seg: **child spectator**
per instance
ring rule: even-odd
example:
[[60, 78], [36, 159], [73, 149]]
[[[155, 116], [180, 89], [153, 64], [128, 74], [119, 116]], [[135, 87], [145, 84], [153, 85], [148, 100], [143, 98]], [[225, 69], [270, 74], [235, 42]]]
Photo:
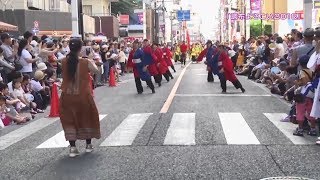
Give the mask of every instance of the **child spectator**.
[[313, 104], [313, 97], [308, 97], [303, 95], [303, 89], [308, 83], [312, 81], [313, 74], [311, 70], [307, 68], [307, 64], [309, 60], [310, 57], [308, 55], [304, 55], [299, 58], [299, 63], [302, 68], [302, 70], [300, 70], [298, 74], [299, 78], [296, 82], [296, 86], [298, 87], [296, 90], [295, 94], [296, 108], [296, 119], [299, 125], [298, 127], [293, 134], [294, 135], [299, 136], [303, 136], [303, 124], [306, 116], [311, 125], [311, 129], [308, 133], [308, 135], [312, 136], [316, 136], [317, 135], [315, 127], [316, 127], [316, 119], [310, 116], [310, 114]]
[[[0, 91], [1, 95], [5, 97], [6, 99], [6, 106], [8, 109], [7, 113], [6, 115], [11, 119], [18, 124], [21, 124], [26, 122], [30, 120], [30, 119], [31, 118], [27, 117], [20, 116], [18, 112], [17, 112], [15, 107], [17, 106], [22, 102], [18, 99], [13, 99], [9, 94], [9, 90], [7, 85], [3, 83], [0, 83]], [[34, 119], [34, 116], [33, 117]]]
[[0, 125], [2, 128], [6, 126], [9, 126], [12, 122], [12, 120], [6, 115], [8, 110], [8, 108], [6, 106], [6, 98], [4, 96], [0, 95], [0, 119], [1, 121]]

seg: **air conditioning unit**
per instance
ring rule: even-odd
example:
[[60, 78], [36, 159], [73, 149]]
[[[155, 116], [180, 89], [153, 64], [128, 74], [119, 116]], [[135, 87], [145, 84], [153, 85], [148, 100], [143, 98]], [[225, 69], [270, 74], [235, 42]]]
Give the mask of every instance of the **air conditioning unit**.
[[27, 3], [27, 7], [30, 8], [42, 9], [43, 8], [43, 4], [44, 4], [42, 0], [28, 0]]
[[34, 3], [35, 5], [34, 0], [28, 0], [27, 3], [27, 7], [34, 7]]

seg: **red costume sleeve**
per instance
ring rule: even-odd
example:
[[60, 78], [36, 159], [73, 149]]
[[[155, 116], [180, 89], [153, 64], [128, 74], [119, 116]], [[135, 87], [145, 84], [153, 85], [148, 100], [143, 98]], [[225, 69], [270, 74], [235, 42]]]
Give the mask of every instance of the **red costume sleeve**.
[[207, 54], [207, 48], [203, 50], [199, 55], [197, 59], [198, 62], [201, 62], [206, 54]]
[[127, 65], [127, 67], [132, 68], [133, 68], [134, 65], [132, 61], [134, 54], [134, 50], [132, 50], [129, 55]]
[[170, 58], [171, 60], [172, 56], [172, 53], [168, 47], [166, 51], [166, 56]]
[[152, 50], [153, 49], [149, 46], [148, 46], [143, 49], [144, 53], [149, 54], [152, 56], [153, 62], [156, 62], [157, 61], [157, 57]]
[[222, 67], [223, 65], [224, 72], [226, 79], [232, 82], [236, 81], [237, 79], [237, 77], [235, 76], [233, 64], [232, 60], [230, 59], [228, 55], [224, 52], [222, 52], [220, 56], [220, 57], [222, 61]]

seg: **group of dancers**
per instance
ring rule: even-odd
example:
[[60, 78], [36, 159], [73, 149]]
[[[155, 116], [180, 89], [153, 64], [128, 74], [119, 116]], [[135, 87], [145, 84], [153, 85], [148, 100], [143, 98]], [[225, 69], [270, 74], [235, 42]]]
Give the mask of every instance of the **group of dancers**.
[[[143, 89], [141, 81], [145, 81], [153, 93], [155, 93], [155, 89], [154, 85], [152, 81], [153, 76], [155, 81], [161, 87], [162, 77], [163, 77], [169, 82], [173, 77], [169, 69], [170, 66], [174, 72], [176, 72], [175, 68], [172, 62], [172, 54], [170, 49], [165, 45], [162, 49], [160, 45], [155, 43], [151, 45], [149, 40], [145, 39], [141, 45], [139, 41], [133, 41], [133, 49], [130, 53], [128, 60], [127, 66], [133, 69], [135, 80], [135, 82], [138, 94], [142, 94], [144, 90]], [[206, 44], [206, 48], [200, 54], [197, 60], [198, 62], [202, 61], [205, 56], [206, 58], [205, 64], [207, 65], [208, 75], [208, 82], [213, 82], [214, 80], [213, 76], [216, 75], [219, 77], [222, 90], [222, 94], [227, 92], [227, 86], [226, 84], [227, 80], [232, 82], [236, 89], [240, 89], [244, 94], [245, 90], [240, 82], [237, 78], [234, 72], [233, 63], [224, 48], [219, 46], [215, 46], [210, 39]]]
[[155, 93], [155, 89], [154, 85], [152, 81], [152, 76], [160, 88], [162, 81], [163, 76], [167, 82], [174, 78], [172, 74], [169, 69], [170, 66], [175, 73], [176, 71], [172, 61], [172, 54], [170, 49], [165, 45], [162, 49], [159, 44], [155, 43], [151, 45], [149, 40], [145, 39], [141, 44], [137, 40], [133, 42], [133, 48], [129, 55], [127, 66], [133, 69], [134, 77], [137, 90], [138, 94], [142, 94], [144, 92], [141, 81], [145, 81], [150, 89], [151, 89], [152, 93]]

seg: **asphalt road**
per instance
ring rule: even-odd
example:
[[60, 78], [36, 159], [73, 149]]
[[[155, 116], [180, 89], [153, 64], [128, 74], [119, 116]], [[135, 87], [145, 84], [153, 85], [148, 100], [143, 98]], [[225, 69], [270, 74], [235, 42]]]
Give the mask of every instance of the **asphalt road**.
[[114, 88], [106, 87], [101, 87], [95, 90], [96, 101], [101, 117], [101, 123], [102, 139], [92, 141], [96, 150], [90, 154], [84, 154], [84, 142], [77, 142], [81, 155], [73, 160], [68, 157], [68, 144], [64, 141], [61, 125], [58, 119], [41, 118], [21, 127], [16, 125], [0, 130], [0, 179], [72, 180], [77, 179], [85, 180], [100, 179], [239, 179], [259, 179], [280, 176], [293, 176], [320, 179], [320, 147], [314, 145], [315, 139], [310, 137], [298, 138], [292, 136], [292, 132], [295, 126], [289, 123], [278, 122], [289, 109], [288, 104], [273, 96], [262, 86], [252, 82], [243, 77], [238, 77], [247, 91], [243, 94], [228, 83], [228, 94], [222, 94], [217, 77], [214, 83], [206, 83], [206, 72], [204, 64], [191, 64], [183, 71], [180, 65], [176, 65], [175, 79], [156, 88], [156, 94], [151, 94], [150, 90], [145, 86], [144, 94], [137, 95], [133, 79], [133, 75], [129, 74], [123, 77], [123, 82]]

